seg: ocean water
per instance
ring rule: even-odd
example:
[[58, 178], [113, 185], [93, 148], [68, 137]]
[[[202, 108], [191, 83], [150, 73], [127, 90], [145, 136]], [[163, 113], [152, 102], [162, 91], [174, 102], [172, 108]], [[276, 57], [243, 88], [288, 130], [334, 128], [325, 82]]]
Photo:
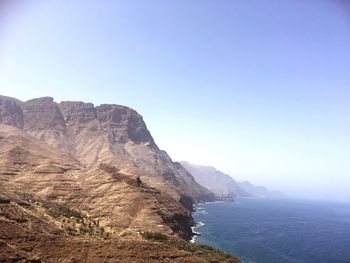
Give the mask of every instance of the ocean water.
[[207, 244], [233, 254], [240, 256], [245, 263], [350, 263], [350, 203], [283, 200], [242, 199], [232, 203], [221, 202], [199, 205], [195, 207], [194, 219], [200, 224], [193, 230], [202, 234], [193, 240], [197, 243]]

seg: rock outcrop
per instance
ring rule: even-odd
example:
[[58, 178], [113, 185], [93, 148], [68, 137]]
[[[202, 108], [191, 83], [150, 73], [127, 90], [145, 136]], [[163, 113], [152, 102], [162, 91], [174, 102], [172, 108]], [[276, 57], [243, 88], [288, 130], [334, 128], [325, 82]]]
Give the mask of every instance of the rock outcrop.
[[22, 110], [20, 106], [21, 102], [19, 100], [12, 98], [0, 95], [0, 122], [4, 124], [14, 126], [21, 129], [23, 126], [24, 119], [23, 118], [23, 114]]

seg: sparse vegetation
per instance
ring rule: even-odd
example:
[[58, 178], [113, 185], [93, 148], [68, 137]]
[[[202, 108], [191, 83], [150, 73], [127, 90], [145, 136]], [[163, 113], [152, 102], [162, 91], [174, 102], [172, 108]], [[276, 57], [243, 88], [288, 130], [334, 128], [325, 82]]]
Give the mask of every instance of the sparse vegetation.
[[229, 254], [217, 249], [207, 245], [191, 243], [187, 241], [181, 239], [175, 238], [169, 238], [168, 236], [158, 232], [143, 232], [142, 235], [144, 239], [161, 242], [167, 245], [178, 248], [179, 250], [183, 250], [189, 252], [198, 257], [202, 258], [208, 262], [214, 263], [215, 262], [221, 262], [234, 263], [241, 262], [234, 258]]
[[157, 232], [143, 232], [142, 235], [144, 238], [148, 240], [163, 241], [167, 240], [168, 238], [167, 236], [161, 233]]
[[78, 220], [80, 219], [80, 220], [84, 218], [84, 215], [78, 211], [67, 206], [63, 204], [52, 204], [51, 202], [48, 206], [48, 202], [45, 202], [44, 207], [48, 209], [48, 213], [53, 217], [56, 218], [61, 217], [70, 218], [74, 218]]
[[[191, 243], [181, 240], [176, 240], [175, 244], [178, 248], [192, 253], [199, 257], [203, 258], [204, 259], [209, 262], [237, 262], [232, 257], [232, 256], [220, 250], [214, 248], [207, 245]], [[172, 245], [175, 243], [171, 241]]]
[[[104, 226], [99, 218], [92, 218], [87, 214], [71, 207], [63, 203], [57, 203], [52, 201], [48, 201], [29, 194], [22, 194], [18, 193], [17, 196], [20, 196], [22, 200], [31, 204], [30, 209], [38, 209], [50, 216], [56, 221], [60, 223], [61, 234], [69, 238], [69, 236], [79, 237], [88, 240], [101, 240], [103, 245], [103, 240], [110, 239], [115, 242], [113, 229]], [[207, 245], [194, 244], [184, 240], [158, 232], [143, 232], [142, 237], [149, 242], [147, 246], [151, 245], [150, 243], [158, 243], [154, 248], [174, 251], [178, 250], [190, 253], [189, 257], [200, 258], [206, 262], [215, 263], [219, 262], [228, 263], [237, 263], [241, 262], [239, 259]], [[123, 244], [125, 242], [130, 242], [130, 240], [119, 239], [119, 244]]]
[[45, 209], [48, 215], [52, 217], [61, 222], [61, 226], [65, 233], [72, 236], [85, 236], [96, 237], [104, 239], [109, 239], [113, 236], [110, 230], [102, 226], [99, 219], [92, 219], [87, 215], [75, 209], [70, 207], [63, 203], [58, 203], [42, 199], [30, 194], [26, 193], [16, 192], [16, 195], [22, 199], [34, 204]]

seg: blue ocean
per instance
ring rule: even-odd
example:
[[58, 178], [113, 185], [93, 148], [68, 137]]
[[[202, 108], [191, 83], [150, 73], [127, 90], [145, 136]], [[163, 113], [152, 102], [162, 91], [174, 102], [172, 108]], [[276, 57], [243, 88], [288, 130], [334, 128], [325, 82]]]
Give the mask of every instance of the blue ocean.
[[195, 242], [209, 245], [230, 253], [237, 255], [246, 263], [350, 263], [350, 203], [342, 203], [310, 201], [244, 199], [234, 202], [221, 202], [199, 205], [195, 207], [194, 219], [200, 224], [193, 230], [202, 234], [195, 237]]

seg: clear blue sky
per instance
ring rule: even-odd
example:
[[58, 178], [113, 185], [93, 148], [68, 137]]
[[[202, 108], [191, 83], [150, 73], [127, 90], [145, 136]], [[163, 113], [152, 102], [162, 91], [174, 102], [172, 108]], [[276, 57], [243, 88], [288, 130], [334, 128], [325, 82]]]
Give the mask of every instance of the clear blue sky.
[[246, 180], [301, 197], [350, 199], [350, 2], [345, 0], [244, 0], [237, 1], [191, 0], [163, 1], [159, 0], [111, 1], [23, 1], [0, 1], [0, 94], [16, 97], [22, 100], [49, 95], [58, 100], [79, 100], [92, 102], [97, 105], [103, 103], [114, 103], [130, 106], [142, 114], [158, 145], [169, 153], [174, 160], [186, 160], [194, 163], [212, 165], [240, 180]]

